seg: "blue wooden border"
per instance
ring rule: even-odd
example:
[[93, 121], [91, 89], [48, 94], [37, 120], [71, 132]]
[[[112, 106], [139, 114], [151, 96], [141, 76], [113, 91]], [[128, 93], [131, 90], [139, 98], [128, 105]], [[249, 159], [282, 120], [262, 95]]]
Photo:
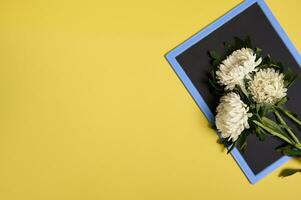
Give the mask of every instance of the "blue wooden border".
[[[211, 33], [255, 3], [257, 3], [260, 7], [276, 31], [300, 66], [301, 66], [301, 57], [297, 50], [292, 43], [264, 1], [265, 0], [246, 0], [217, 20], [204, 29], [197, 33], [193, 36], [166, 54], [167, 59], [182, 82], [206, 117], [212, 124], [214, 121], [214, 116], [200, 94], [186, 74], [175, 58], [180, 54], [193, 45]], [[284, 156], [279, 159], [263, 170], [257, 174], [254, 174], [253, 172], [238, 150], [234, 148], [231, 153], [233, 157], [240, 167], [250, 182], [250, 183], [254, 184], [290, 159], [290, 157]]]

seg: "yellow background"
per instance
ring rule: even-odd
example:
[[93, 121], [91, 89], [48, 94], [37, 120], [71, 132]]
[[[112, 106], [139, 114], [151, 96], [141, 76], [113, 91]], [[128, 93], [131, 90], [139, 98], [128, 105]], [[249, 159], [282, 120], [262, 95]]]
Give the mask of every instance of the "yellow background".
[[[82, 199], [121, 200], [186, 199], [190, 200], [205, 199], [279, 199], [300, 198], [299, 188], [301, 183], [301, 174], [285, 179], [277, 178], [280, 168], [254, 186], [249, 183], [231, 156], [227, 156], [220, 145], [216, 144], [217, 135], [209, 128], [206, 120], [163, 56], [169, 50], [238, 4], [240, 0], [148, 1], [131, 0], [121, 1], [23, 0], [2, 0], [0, 4], [0, 190], [0, 200], [71, 200]], [[301, 49], [300, 0], [279, 1], [268, 0], [268, 4], [298, 49]], [[286, 166], [301, 166], [297, 161], [290, 161]]]

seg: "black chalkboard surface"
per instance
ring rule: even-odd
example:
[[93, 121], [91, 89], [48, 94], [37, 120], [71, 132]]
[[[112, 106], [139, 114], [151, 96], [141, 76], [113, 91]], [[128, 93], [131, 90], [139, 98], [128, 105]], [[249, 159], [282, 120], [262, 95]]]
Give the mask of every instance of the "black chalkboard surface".
[[[210, 63], [210, 59], [208, 55], [208, 50], [213, 50], [223, 52], [224, 50], [223, 42], [233, 41], [233, 37], [236, 36], [242, 38], [250, 36], [254, 47], [255, 46], [264, 50], [263, 54], [269, 54], [274, 58], [282, 62], [287, 67], [291, 68], [294, 73], [301, 74], [301, 70], [299, 65], [277, 33], [264, 13], [257, 3], [255, 3], [210, 34], [187, 49], [176, 57], [176, 60], [183, 69], [195, 87], [201, 95], [212, 112], [214, 113], [219, 99], [211, 93], [208, 83], [208, 73], [211, 68]], [[263, 142], [258, 140], [254, 135], [248, 138], [248, 144], [247, 151], [241, 154], [255, 175], [257, 174], [283, 156], [274, 150], [274, 149], [282, 143], [276, 139], [269, 138]], [[288, 109], [292, 110], [300, 116], [301, 116], [301, 79], [300, 77], [289, 90], [289, 101], [287, 104]], [[301, 140], [301, 135], [299, 130], [295, 130], [297, 135]]]

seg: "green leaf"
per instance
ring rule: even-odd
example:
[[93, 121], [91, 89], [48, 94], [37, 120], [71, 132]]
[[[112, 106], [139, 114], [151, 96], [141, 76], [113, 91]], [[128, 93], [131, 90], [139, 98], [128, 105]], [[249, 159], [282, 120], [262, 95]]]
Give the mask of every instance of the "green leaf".
[[286, 73], [285, 72], [284, 81], [285, 79], [284, 84], [286, 88], [287, 88], [291, 86], [298, 77], [298, 75], [293, 73], [291, 69], [289, 67]]
[[208, 80], [210, 84], [215, 90], [219, 90], [218, 86], [216, 85], [212, 79], [208, 79]]
[[301, 157], [301, 150], [297, 149], [293, 146], [289, 144], [286, 144], [282, 145], [276, 148], [276, 152], [277, 151], [285, 155], [293, 157]]
[[215, 76], [215, 72], [214, 69], [209, 72], [209, 76], [210, 76], [208, 80], [211, 91], [212, 92], [217, 95], [220, 96], [221, 96], [225, 93], [224, 88], [224, 87], [217, 83]]
[[263, 58], [262, 64], [264, 65], [268, 65], [266, 66], [270, 65], [271, 61], [272, 63], [270, 55], [267, 55], [267, 56]]
[[236, 141], [237, 142], [236, 140], [233, 144], [232, 142], [232, 145], [228, 148], [227, 153], [228, 154], [233, 150], [236, 145]]
[[301, 122], [296, 113], [293, 113], [284, 108], [279, 106], [278, 108], [277, 106], [277, 109], [287, 116], [290, 120], [300, 127], [301, 126]]
[[252, 48], [252, 44], [250, 36], [247, 36], [245, 39], [244, 43], [245, 47]]
[[291, 127], [287, 126], [289, 125], [283, 124], [278, 124], [279, 127], [282, 128], [291, 130]]
[[301, 157], [301, 151], [298, 149], [293, 148], [295, 147], [287, 147], [285, 148], [277, 149], [277, 151], [278, 151], [285, 155], [293, 157]]
[[287, 168], [289, 169], [285, 169], [280, 172], [279, 177], [283, 177], [282, 178], [290, 176], [296, 173], [301, 172], [301, 169], [297, 169]]
[[236, 48], [239, 49], [245, 46], [244, 41], [237, 37], [234, 37], [235, 45]]
[[255, 52], [257, 59], [260, 57], [261, 57], [262, 51], [263, 50], [259, 48], [255, 48]]
[[276, 63], [279, 68], [279, 70], [282, 74], [284, 70], [284, 67], [282, 63], [280, 62], [278, 62]]
[[211, 128], [215, 130], [217, 130], [216, 124], [214, 123], [213, 123], [209, 125], [210, 127]]
[[280, 66], [276, 65], [278, 64], [270, 63], [269, 66], [270, 68], [274, 68], [275, 70], [280, 71]]
[[265, 117], [262, 117], [261, 119], [261, 123], [257, 121], [253, 121], [255, 124], [259, 126], [270, 134], [274, 136], [279, 138], [281, 140], [290, 144], [292, 144], [295, 142], [289, 137], [286, 132], [282, 130], [280, 126], [275, 122], [274, 121], [269, 119]]
[[225, 50], [227, 55], [233, 52], [234, 48], [231, 44], [225, 42], [224, 45]]
[[266, 116], [266, 115], [274, 110], [273, 106], [272, 106], [268, 104], [260, 104], [260, 109], [258, 113], [261, 115], [259, 116]]
[[233, 149], [236, 145], [237, 141], [233, 142], [231, 141], [233, 140], [228, 140], [228, 138], [219, 138], [217, 142], [220, 144], [223, 144], [226, 149], [227, 147], [227, 154], [229, 154]]
[[208, 79], [209, 85], [210, 87], [211, 85], [211, 92], [212, 92], [217, 95], [220, 96], [224, 95], [225, 91], [224, 92], [224, 87], [220, 86], [215, 80], [216, 79], [210, 78]]
[[222, 62], [219, 60], [215, 60], [215, 59], [212, 61], [212, 65], [215, 67], [216, 67]]
[[247, 143], [248, 129], [247, 129], [243, 131], [237, 140], [237, 144], [238, 148], [243, 152], [241, 153], [244, 153], [246, 149]]
[[278, 124], [274, 121], [266, 117], [262, 117], [262, 123], [272, 129], [278, 132], [279, 133], [280, 133], [285, 136], [287, 136], [287, 135], [281, 128], [279, 124]]
[[284, 82], [284, 86], [287, 88], [289, 88], [295, 81], [298, 77], [298, 75], [293, 75], [289, 80], [285, 80]]
[[260, 109], [260, 105], [258, 104], [256, 104], [256, 113], [259, 113]]
[[265, 140], [268, 135], [268, 133], [264, 132], [266, 131], [261, 128], [262, 127], [256, 126], [255, 129], [256, 136], [258, 137], [260, 141], [261, 141]]
[[285, 74], [285, 75], [284, 79], [288, 80], [291, 79], [292, 75], [293, 74], [291, 69], [289, 67], [287, 71]]
[[211, 57], [212, 58], [215, 60], [221, 61], [222, 59], [222, 57], [218, 52], [214, 51], [209, 51], [209, 54]]
[[283, 97], [283, 98], [279, 100], [276, 104], [278, 106], [280, 106], [284, 104], [288, 101], [288, 97]]
[[279, 146], [275, 149], [275, 150], [279, 152], [280, 152], [285, 149], [294, 148], [292, 145], [288, 144], [283, 144]]
[[210, 77], [208, 78], [212, 80], [211, 81], [215, 84], [213, 85], [220, 86], [217, 81], [215, 75], [215, 71], [213, 68], [209, 73]]
[[228, 140], [228, 138], [219, 138], [217, 142], [220, 144], [222, 144], [226, 147], [230, 147], [228, 146], [232, 145], [233, 141], [232, 143], [232, 140]]

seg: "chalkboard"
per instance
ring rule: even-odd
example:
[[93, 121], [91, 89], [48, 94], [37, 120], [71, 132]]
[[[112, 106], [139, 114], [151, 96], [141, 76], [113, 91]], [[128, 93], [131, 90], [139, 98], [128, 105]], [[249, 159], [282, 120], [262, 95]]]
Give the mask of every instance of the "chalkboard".
[[[204, 102], [208, 107], [212, 114], [215, 114], [215, 109], [219, 101], [218, 97], [213, 94], [208, 83], [208, 73], [212, 67], [210, 64], [210, 59], [208, 55], [208, 50], [212, 50], [224, 52], [224, 42], [233, 42], [233, 37], [236, 36], [241, 38], [250, 37], [254, 46], [263, 49], [263, 55], [270, 54], [271, 57], [282, 62], [286, 68], [291, 68], [294, 73], [301, 74], [301, 69], [296, 58], [297, 53], [294, 56], [283, 39], [273, 24], [271, 20], [257, 1], [251, 4], [241, 12], [233, 17], [206, 36], [199, 40], [194, 39], [194, 42], [190, 42], [190, 47], [185, 46], [185, 50], [177, 54], [175, 57], [176, 62], [183, 70], [192, 84], [203, 99]], [[245, 153], [239, 152], [241, 156], [250, 170], [251, 170], [255, 177], [283, 157], [282, 155], [274, 150], [281, 142], [273, 138], [269, 138], [263, 142], [258, 140], [256, 136], [250, 136], [247, 141], [248, 145]], [[301, 77], [295, 83], [289, 90], [288, 96], [290, 100], [287, 104], [288, 109], [292, 110], [301, 116], [301, 96], [299, 91], [301, 91]], [[301, 139], [300, 131], [296, 129], [297, 136]]]

